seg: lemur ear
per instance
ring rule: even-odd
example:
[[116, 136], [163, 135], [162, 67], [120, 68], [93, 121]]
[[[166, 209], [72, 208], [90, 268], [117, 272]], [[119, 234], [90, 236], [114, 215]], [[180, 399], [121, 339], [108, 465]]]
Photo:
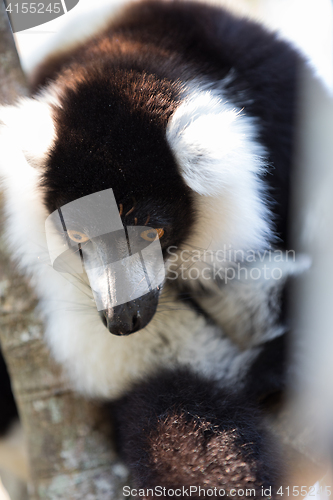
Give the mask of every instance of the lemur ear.
[[245, 115], [233, 105], [220, 97], [221, 92], [207, 91], [196, 91], [189, 94], [175, 112], [169, 121], [167, 128], [167, 139], [172, 150], [186, 184], [194, 191], [201, 195], [212, 196], [220, 195], [221, 191], [239, 182], [240, 178], [246, 174], [260, 173], [263, 169], [265, 153], [264, 149], [256, 140], [256, 125], [253, 119]]
[[55, 130], [52, 115], [52, 109], [49, 103], [43, 97], [39, 98], [22, 98], [15, 105], [0, 107], [0, 133], [8, 139], [12, 145], [22, 152], [31, 166], [38, 168], [42, 168], [44, 164], [44, 158], [55, 140]]

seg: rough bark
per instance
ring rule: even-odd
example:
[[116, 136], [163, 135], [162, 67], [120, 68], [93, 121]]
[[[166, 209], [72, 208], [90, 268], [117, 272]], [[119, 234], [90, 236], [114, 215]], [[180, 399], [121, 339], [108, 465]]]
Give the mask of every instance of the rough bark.
[[[14, 264], [10, 261], [3, 235], [0, 239], [0, 336], [1, 344], [11, 377], [12, 383], [27, 441], [30, 473], [29, 495], [31, 500], [48, 499], [71, 499], [100, 500], [122, 498], [122, 485], [128, 483], [127, 470], [118, 460], [113, 448], [109, 430], [110, 426], [98, 403], [86, 400], [71, 391], [59, 368], [51, 359], [48, 351], [43, 342], [43, 326], [36, 312], [37, 301], [27, 282], [17, 271]], [[27, 95], [27, 89], [16, 51], [3, 2], [0, 2], [0, 103], [12, 103], [17, 95]], [[3, 232], [3, 211], [0, 220], [0, 231]]]
[[12, 103], [17, 95], [27, 95], [27, 89], [24, 75], [22, 71], [16, 50], [5, 7], [3, 2], [0, 3], [0, 86], [0, 103]]

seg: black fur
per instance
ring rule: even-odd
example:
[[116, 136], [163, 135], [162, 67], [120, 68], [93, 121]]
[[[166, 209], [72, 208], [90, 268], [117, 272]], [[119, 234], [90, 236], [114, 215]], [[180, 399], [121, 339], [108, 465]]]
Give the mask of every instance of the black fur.
[[2, 354], [0, 349], [0, 436], [3, 436], [7, 431], [10, 426], [18, 417], [18, 413], [16, 405], [11, 388], [10, 380], [6, 365]]
[[[104, 33], [66, 55], [55, 56], [44, 63], [35, 74], [32, 84], [34, 91], [50, 80], [58, 78], [63, 92], [64, 111], [57, 116], [63, 147], [56, 145], [52, 153], [45, 180], [47, 205], [50, 210], [73, 198], [112, 186], [116, 188], [116, 198], [119, 204], [124, 194], [123, 181], [128, 181], [124, 191], [129, 195], [144, 199], [144, 195], [165, 191], [165, 199], [171, 200], [167, 186], [172, 186], [173, 200], [179, 200], [176, 207], [180, 218], [188, 217], [185, 207], [190, 201], [186, 188], [175, 173], [174, 161], [162, 136], [166, 120], [177, 104], [178, 95], [177, 82], [194, 78], [217, 82], [228, 74], [227, 98], [242, 108], [244, 113], [258, 118], [261, 141], [268, 151], [271, 168], [265, 179], [269, 186], [277, 232], [283, 246], [287, 238], [287, 220], [296, 88], [296, 73], [301, 57], [287, 44], [252, 21], [236, 18], [220, 8], [194, 3], [147, 1], [130, 7]], [[63, 199], [58, 200], [54, 193], [59, 186], [64, 191]], [[73, 193], [65, 193], [69, 182]], [[152, 106], [146, 105], [151, 96], [154, 102]], [[81, 174], [77, 175], [77, 165], [81, 166]], [[87, 131], [93, 133], [87, 141]], [[158, 167], [158, 182], [154, 173]], [[182, 224], [181, 231], [190, 226]], [[74, 127], [69, 134], [69, 125]], [[139, 92], [143, 82], [144, 90]]]
[[[256, 497], [261, 498], [261, 487], [274, 487], [281, 471], [277, 458], [278, 454], [276, 448], [263, 427], [260, 414], [249, 398], [242, 394], [217, 388], [214, 382], [200, 378], [184, 368], [179, 370], [161, 373], [150, 380], [138, 385], [127, 395], [115, 403], [112, 408], [116, 421], [116, 434], [120, 451], [131, 471], [137, 488], [153, 488], [160, 485], [168, 489], [195, 486], [207, 489], [216, 487], [223, 488], [228, 492], [233, 488], [256, 489]], [[192, 498], [200, 498], [194, 494]]]
[[262, 350], [253, 363], [246, 376], [245, 387], [245, 392], [255, 399], [259, 402], [264, 403], [268, 398], [270, 402], [273, 395], [279, 397], [286, 387], [287, 382], [289, 365], [288, 360], [288, 335], [284, 334], [264, 344]]
[[[175, 162], [165, 139], [166, 120], [174, 109], [176, 88], [171, 82], [160, 82], [153, 76], [131, 71], [115, 70], [107, 63], [99, 62], [83, 68], [76, 68], [75, 75], [67, 77], [64, 95], [61, 99], [62, 107], [55, 112], [57, 127], [57, 140], [49, 155], [42, 186], [46, 189], [46, 203], [50, 212], [75, 199], [111, 187], [118, 205], [123, 204], [123, 223], [129, 225], [144, 225], [149, 216], [149, 226], [164, 229], [165, 233], [161, 242], [164, 250], [171, 244], [179, 245], [189, 233], [194, 217], [190, 191], [178, 173]], [[126, 216], [133, 206], [133, 211]]]

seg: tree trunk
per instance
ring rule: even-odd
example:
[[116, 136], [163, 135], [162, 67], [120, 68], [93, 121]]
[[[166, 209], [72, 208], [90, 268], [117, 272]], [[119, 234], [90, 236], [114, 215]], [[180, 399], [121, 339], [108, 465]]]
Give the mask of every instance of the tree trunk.
[[[110, 424], [103, 412], [100, 404], [86, 400], [71, 391], [59, 368], [50, 358], [49, 352], [43, 342], [43, 326], [36, 312], [37, 301], [24, 278], [19, 275], [9, 257], [3, 235], [0, 239], [0, 336], [2, 349], [11, 377], [14, 392], [27, 441], [30, 473], [29, 495], [31, 499], [69, 499], [100, 500], [122, 498], [122, 485], [128, 483], [127, 470], [119, 461], [113, 448], [109, 430]], [[16, 96], [28, 94], [24, 76], [21, 69], [3, 2], [0, 2], [0, 103], [13, 103]], [[3, 227], [3, 210], [0, 215], [1, 235]]]

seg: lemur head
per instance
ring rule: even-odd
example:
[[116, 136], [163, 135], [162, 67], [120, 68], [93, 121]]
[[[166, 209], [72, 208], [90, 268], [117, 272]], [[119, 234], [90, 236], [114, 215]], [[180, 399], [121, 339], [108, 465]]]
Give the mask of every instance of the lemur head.
[[[130, 236], [129, 232], [138, 228], [136, 240], [141, 249], [158, 237], [164, 258], [169, 245], [178, 246], [187, 238], [194, 220], [191, 192], [178, 171], [177, 165], [166, 139], [166, 128], [168, 120], [176, 106], [178, 90], [176, 84], [130, 71], [105, 69], [105, 73], [91, 68], [77, 68], [74, 77], [66, 74], [58, 79], [59, 101], [51, 110], [54, 126], [54, 139], [46, 157], [41, 182], [44, 192], [45, 205], [50, 214], [74, 201], [111, 188], [117, 205], [120, 218], [125, 230], [124, 237], [91, 238], [89, 227], [85, 227], [73, 218], [68, 234], [83, 238], [82, 251], [92, 290], [98, 281], [103, 305], [99, 307], [102, 320], [111, 333], [122, 335], [136, 332], [147, 325], [155, 313], [163, 283], [149, 289], [149, 292], [137, 297], [135, 291], [140, 285], [141, 275], [131, 264], [118, 279], [110, 264], [110, 245], [118, 255], [118, 259], [125, 258]], [[136, 297], [124, 303], [112, 300], [115, 294], [127, 287], [133, 287], [133, 295], [130, 289], [128, 295]], [[93, 273], [87, 269], [87, 261], [92, 262], [97, 256], [104, 262], [103, 271]], [[104, 217], [112, 217], [110, 206], [104, 206]], [[89, 249], [93, 239], [94, 247]]]
[[[241, 183], [245, 183], [258, 168], [257, 153], [249, 124], [243, 116], [239, 123], [239, 111], [223, 101], [218, 92], [209, 90], [195, 82], [183, 84], [132, 70], [112, 68], [99, 62], [96, 66], [91, 62], [88, 66], [73, 65], [64, 71], [38, 95], [18, 105], [20, 125], [16, 123], [15, 137], [20, 137], [22, 150], [27, 160], [39, 173], [38, 183], [49, 215], [76, 200], [110, 189], [113, 193], [124, 228], [145, 228], [138, 234], [144, 239], [159, 238], [164, 259], [170, 246], [179, 248], [194, 235], [205, 233], [206, 241], [212, 239], [222, 229], [216, 226], [217, 220], [226, 226], [217, 206], [213, 211], [214, 223], [210, 223], [211, 199], [218, 200], [223, 189], [227, 194], [239, 181], [239, 167], [245, 165]], [[107, 328], [117, 335], [125, 335], [138, 331], [147, 325], [155, 313], [163, 283], [141, 296], [115, 306], [110, 297], [117, 284], [107, 261], [108, 239], [94, 240], [94, 249], [85, 243], [91, 240], [89, 228], [77, 223], [74, 216], [66, 230], [78, 244], [81, 237], [85, 263], [98, 257], [104, 263], [96, 278], [103, 297], [103, 307], [99, 307], [101, 318]], [[233, 227], [233, 214], [230, 212], [229, 229]], [[198, 231], [198, 219], [205, 220]], [[150, 228], [155, 229], [154, 236], [148, 234]], [[248, 216], [251, 217], [251, 208], [247, 207]], [[245, 226], [242, 216], [236, 214]], [[118, 243], [118, 252], [123, 243]]]

